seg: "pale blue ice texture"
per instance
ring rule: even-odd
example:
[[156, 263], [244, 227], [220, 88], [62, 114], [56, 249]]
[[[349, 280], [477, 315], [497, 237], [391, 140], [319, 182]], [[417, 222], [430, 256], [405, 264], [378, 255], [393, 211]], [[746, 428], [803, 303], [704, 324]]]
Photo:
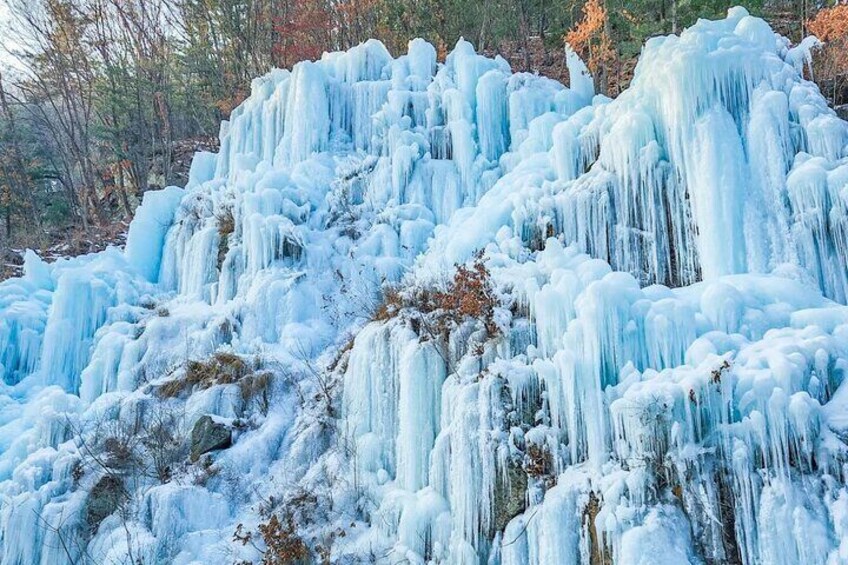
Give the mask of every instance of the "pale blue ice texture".
[[[221, 126], [221, 151], [196, 155], [186, 187], [147, 193], [130, 227], [126, 248], [46, 264], [28, 251], [24, 277], [0, 282], [0, 564], [11, 565], [124, 562], [206, 564], [260, 559], [256, 548], [231, 541], [237, 524], [256, 527], [264, 504], [302, 491], [321, 495], [311, 523], [300, 524], [305, 539], [331, 541], [333, 561], [537, 564], [586, 563], [594, 551], [625, 564], [728, 562], [783, 564], [848, 563], [847, 413], [848, 301], [848, 129], [804, 75], [815, 39], [793, 48], [763, 21], [736, 7], [721, 21], [701, 21], [680, 35], [649, 39], [629, 89], [613, 100], [595, 94], [586, 66], [566, 49], [571, 88], [537, 75], [512, 72], [505, 60], [484, 58], [463, 40], [441, 64], [433, 46], [418, 38], [396, 59], [377, 40], [255, 79], [249, 96]], [[87, 495], [104, 471], [96, 465], [75, 473], [88, 445], [123, 424], [156, 421], [164, 411], [177, 415], [174, 432], [185, 435], [201, 414], [238, 425], [234, 446], [213, 456], [215, 473], [201, 481], [196, 466], [181, 466], [165, 485], [147, 475], [132, 476], [128, 502], [92, 532], [84, 521]], [[369, 323], [383, 285], [438, 287], [481, 249], [502, 307], [495, 312], [501, 335], [490, 339], [472, 321], [455, 328], [443, 344], [402, 319]], [[278, 379], [271, 405], [260, 408], [231, 383], [164, 402], [154, 387], [182, 375], [186, 362], [220, 350], [263, 361]], [[546, 454], [551, 478], [515, 479], [529, 452]], [[327, 416], [320, 376], [330, 374], [335, 406]], [[526, 510], [504, 518], [502, 502], [512, 491]]]

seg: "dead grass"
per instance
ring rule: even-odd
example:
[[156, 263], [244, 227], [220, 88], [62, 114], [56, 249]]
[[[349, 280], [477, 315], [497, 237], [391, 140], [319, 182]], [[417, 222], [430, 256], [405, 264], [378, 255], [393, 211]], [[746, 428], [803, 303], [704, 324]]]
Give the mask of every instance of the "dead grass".
[[238, 384], [243, 398], [248, 399], [263, 393], [268, 389], [273, 375], [269, 372], [260, 372], [248, 375], [238, 381]]
[[217, 215], [217, 220], [219, 239], [217, 254], [217, 268], [220, 271], [229, 249], [229, 240], [231, 235], [235, 230], [235, 219], [231, 208], [225, 208], [222, 212]]
[[386, 321], [396, 316], [406, 305], [404, 300], [399, 290], [393, 287], [386, 287], [383, 292], [383, 300], [377, 308], [372, 317], [374, 321]]
[[256, 399], [260, 410], [263, 414], [267, 414], [270, 408], [271, 383], [273, 378], [272, 373], [266, 371], [264, 372], [252, 373], [239, 380], [238, 384], [243, 401], [248, 401], [252, 399]]
[[172, 398], [180, 396], [186, 391], [196, 389], [204, 390], [219, 384], [232, 384], [240, 381], [253, 373], [253, 368], [239, 356], [229, 352], [218, 352], [208, 359], [204, 360], [191, 360], [186, 364], [184, 375], [180, 378], [173, 379], [159, 386], [156, 391], [161, 398]]
[[[285, 565], [315, 563], [309, 547], [297, 531], [297, 524], [305, 524], [310, 522], [318, 501], [315, 495], [304, 490], [291, 497], [278, 511], [260, 511], [268, 517], [265, 522], [258, 525], [256, 532], [246, 530], [242, 524], [238, 525], [233, 535], [233, 541], [245, 545], [251, 545], [262, 553], [261, 565]], [[318, 547], [315, 551], [321, 555], [324, 548]], [[268, 502], [272, 506], [276, 505], [273, 498]], [[326, 548], [328, 557], [330, 548]]]
[[350, 338], [345, 344], [337, 353], [335, 357], [328, 367], [328, 372], [336, 372], [337, 368], [342, 373], [346, 372], [347, 366], [348, 354], [353, 348], [355, 340], [354, 336]]
[[482, 323], [490, 337], [497, 335], [499, 330], [494, 320], [494, 311], [497, 304], [491, 280], [491, 274], [486, 266], [481, 253], [478, 253], [470, 264], [456, 265], [453, 277], [445, 289], [431, 288], [414, 288], [402, 292], [395, 288], [390, 287], [384, 290], [384, 299], [373, 315], [374, 320], [383, 321], [391, 319], [407, 309], [423, 315], [415, 325], [422, 326], [430, 334], [443, 336], [456, 326], [467, 320], [476, 319]]
[[552, 474], [553, 470], [553, 460], [551, 452], [545, 447], [535, 444], [529, 444], [526, 454], [524, 465], [524, 469], [528, 476], [535, 478], [541, 478]]

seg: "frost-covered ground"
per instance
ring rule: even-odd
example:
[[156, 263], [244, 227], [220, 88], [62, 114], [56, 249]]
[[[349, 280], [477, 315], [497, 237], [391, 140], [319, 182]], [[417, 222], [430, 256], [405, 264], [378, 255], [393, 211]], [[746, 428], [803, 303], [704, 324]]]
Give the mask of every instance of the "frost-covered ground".
[[252, 94], [221, 127], [221, 153], [196, 155], [187, 187], [148, 193], [131, 226], [126, 248], [48, 264], [29, 253], [24, 277], [0, 283], [0, 546], [3, 564], [122, 563], [218, 564], [283, 559], [345, 563], [703, 563], [848, 564], [848, 384], [848, 182], [848, 129], [804, 76], [813, 39], [794, 47], [740, 8], [722, 21], [701, 21], [678, 37], [653, 38], [643, 51], [631, 88], [614, 101], [596, 95], [582, 62], [569, 53], [570, 86], [510, 70], [505, 61], [477, 56], [465, 41], [440, 65], [433, 47], [418, 39], [396, 60], [376, 41], [254, 80]]

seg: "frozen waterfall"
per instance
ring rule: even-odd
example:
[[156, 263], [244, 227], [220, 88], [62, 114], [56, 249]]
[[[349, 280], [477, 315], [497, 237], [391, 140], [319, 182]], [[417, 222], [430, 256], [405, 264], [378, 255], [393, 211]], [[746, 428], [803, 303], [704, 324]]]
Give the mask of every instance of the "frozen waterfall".
[[[220, 127], [220, 152], [195, 155], [187, 187], [147, 193], [132, 222], [126, 248], [46, 263], [29, 251], [23, 276], [0, 284], [0, 565], [142, 562], [208, 565], [260, 560], [267, 546], [255, 531], [272, 516], [288, 512], [296, 539], [331, 562], [491, 564], [848, 564], [848, 212], [848, 129], [805, 75], [813, 39], [795, 46], [739, 7], [720, 21], [702, 20], [679, 35], [653, 38], [645, 45], [631, 87], [614, 100], [595, 94], [587, 68], [566, 48], [571, 88], [535, 74], [513, 73], [504, 59], [482, 57], [464, 40], [440, 63], [434, 47], [418, 38], [396, 59], [376, 40], [253, 80], [251, 94]], [[469, 305], [447, 313], [461, 276], [482, 288], [486, 320]], [[228, 435], [198, 455], [199, 423]]]

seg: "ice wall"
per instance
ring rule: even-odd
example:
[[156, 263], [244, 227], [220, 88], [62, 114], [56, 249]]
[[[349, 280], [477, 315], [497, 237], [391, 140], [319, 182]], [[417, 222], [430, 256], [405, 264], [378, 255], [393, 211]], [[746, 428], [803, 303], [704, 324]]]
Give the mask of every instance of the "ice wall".
[[[472, 207], [506, 170], [499, 160], [525, 138], [532, 119], [551, 110], [567, 114], [590, 101], [591, 89], [584, 76], [579, 92], [534, 75], [513, 75], [505, 61], [477, 56], [469, 43], [461, 41], [445, 63], [437, 64], [435, 48], [415, 39], [407, 54], [395, 59], [376, 40], [256, 79], [250, 96], [221, 127], [221, 152], [195, 156], [185, 190], [174, 187], [147, 194], [131, 225], [126, 248], [45, 265], [33, 253], [27, 256], [25, 277], [0, 283], [0, 371], [3, 381], [0, 529], [3, 564], [74, 562], [89, 551], [103, 560], [140, 556], [156, 561], [209, 559], [218, 549], [199, 548], [198, 539], [227, 540], [259, 487], [246, 483], [238, 495], [223, 483], [188, 492], [134, 477], [129, 509], [101, 523], [94, 538], [85, 521], [104, 469], [80, 468], [95, 442], [130, 421], [136, 427], [164, 409], [184, 411], [187, 428], [204, 412], [224, 418], [247, 418], [251, 408], [218, 388], [161, 408], [155, 392], [158, 383], [179, 374], [188, 359], [200, 359], [222, 347], [244, 356], [261, 357], [274, 366], [307, 367], [374, 310], [383, 284], [398, 281], [439, 225], [463, 207]], [[397, 450], [402, 481], [412, 489], [425, 483], [439, 419], [422, 411], [423, 420], [391, 430], [373, 430], [384, 442], [372, 448]], [[385, 411], [439, 403], [440, 386], [410, 377], [420, 371], [445, 372], [433, 350], [417, 350], [412, 339], [397, 361], [410, 378], [399, 380], [400, 402]], [[285, 441], [279, 414], [262, 426], [256, 470], [284, 457], [272, 447]], [[208, 504], [221, 511], [210, 523], [198, 509]], [[68, 552], [62, 540], [83, 538]], [[219, 503], [225, 493], [231, 498], [225, 509]], [[573, 55], [570, 64], [585, 72]], [[368, 392], [366, 382], [356, 399]]]
[[[450, 562], [479, 562], [488, 558], [508, 563], [582, 563], [593, 553], [621, 563], [643, 563], [646, 551], [669, 556], [667, 562], [819, 563], [838, 562], [838, 537], [828, 524], [841, 512], [839, 504], [828, 505], [843, 496], [845, 444], [836, 439], [845, 425], [829, 418], [845, 408], [834, 396], [844, 380], [846, 311], [789, 277], [737, 275], [675, 291], [662, 287], [639, 288], [637, 280], [550, 238], [533, 262], [520, 263], [496, 252], [489, 259], [499, 266], [495, 276], [529, 307], [537, 336], [537, 344], [514, 356], [495, 343], [479, 349], [472, 343], [451, 364], [457, 369], [443, 383], [440, 401], [403, 406], [403, 382], [418, 380], [433, 386], [442, 380], [439, 370], [423, 368], [412, 374], [398, 360], [410, 337], [389, 326], [369, 326], [355, 342], [346, 381], [357, 385], [350, 393], [397, 400], [395, 405], [369, 412], [369, 427], [350, 426], [357, 441], [359, 472], [378, 494], [389, 490], [375, 512], [397, 539], [391, 554], [395, 559], [412, 553]], [[427, 481], [410, 483], [399, 467], [405, 459], [391, 439], [412, 450], [430, 450]], [[435, 442], [406, 443], [402, 429], [439, 419]], [[517, 489], [526, 509], [506, 524], [502, 521], [509, 489]], [[516, 474], [515, 468], [533, 469], [542, 452], [550, 469], [540, 476]], [[770, 530], [780, 514], [793, 516], [789, 531]], [[380, 430], [385, 437], [376, 443], [368, 430]], [[370, 375], [370, 385], [358, 386], [362, 375]], [[348, 407], [348, 423], [359, 412]], [[407, 523], [417, 524], [414, 534], [405, 530]]]
[[[355, 467], [376, 499], [373, 518], [391, 541], [387, 559], [466, 563], [842, 563], [846, 558], [840, 537], [844, 495], [844, 423], [837, 419], [845, 367], [845, 308], [825, 298], [845, 302], [842, 222], [848, 131], [801, 73], [809, 42], [795, 48], [743, 10], [734, 9], [723, 22], [701, 22], [678, 37], [652, 39], [646, 47], [630, 89], [613, 102], [601, 98], [569, 115], [541, 113], [502, 160], [506, 172], [472, 209], [457, 215], [440, 231], [406, 280], [408, 285], [438, 286], [453, 263], [469, 261], [481, 248], [512, 317], [499, 339], [466, 339], [475, 328], [457, 327], [443, 347], [447, 378], [432, 368], [411, 376], [395, 361], [410, 337], [400, 337], [406, 318], [366, 328], [354, 345], [345, 382], [370, 375], [369, 386], [344, 393], [396, 399], [390, 411], [372, 410], [369, 430], [384, 430], [378, 445], [358, 425], [350, 428], [359, 447]], [[400, 429], [440, 420], [426, 482], [408, 482], [400, 469]], [[401, 406], [401, 382], [426, 379], [442, 385], [440, 404]], [[433, 335], [418, 330], [425, 345]]]
[[[652, 38], [645, 47], [630, 87], [614, 101], [600, 100], [570, 116], [541, 121], [519, 153], [536, 155], [532, 165], [520, 162], [510, 173], [495, 186], [473, 215], [474, 231], [461, 224], [444, 232], [447, 262], [461, 261], [491, 240], [504, 224], [526, 241], [552, 230], [582, 250], [636, 276], [642, 284], [658, 283], [679, 286], [728, 274], [771, 271], [786, 263], [803, 266], [829, 298], [846, 302], [844, 243], [844, 158], [848, 131], [810, 82], [803, 79], [801, 66], [810, 42], [793, 48], [762, 21], [734, 8], [725, 20], [700, 22], [677, 37]], [[518, 184], [537, 187], [534, 198], [521, 198], [513, 188]], [[456, 232], [471, 232], [480, 239], [456, 237]]]
[[[259, 560], [261, 548], [232, 541], [238, 524], [253, 527], [267, 518], [269, 503], [314, 494], [314, 511], [297, 532], [336, 562], [501, 563], [650, 563], [839, 563], [848, 561], [848, 492], [845, 487], [845, 359], [848, 354], [848, 231], [848, 129], [803, 74], [814, 40], [793, 48], [762, 21], [734, 8], [723, 21], [701, 21], [681, 34], [647, 42], [630, 88], [615, 100], [595, 95], [586, 67], [569, 48], [565, 53], [571, 86], [511, 69], [503, 59], [480, 57], [462, 40], [441, 64], [432, 45], [417, 39], [396, 59], [376, 40], [257, 78], [247, 99], [221, 126], [221, 152], [196, 155], [187, 186], [147, 194], [131, 225], [127, 248], [46, 264], [30, 252], [23, 278], [0, 282], [0, 564], [74, 563], [80, 560], [203, 563]], [[164, 421], [173, 436], [185, 435], [204, 414], [233, 430], [233, 445], [210, 458], [136, 476], [120, 469], [121, 503], [102, 517], [90, 503], [116, 477], [97, 465], [81, 468], [99, 440]], [[433, 315], [411, 302], [380, 308], [387, 286], [424, 301], [479, 255], [489, 271], [494, 320], [455, 319], [435, 332]], [[161, 386], [185, 376], [187, 364], [219, 352], [267, 366], [275, 395], [258, 402], [231, 381], [163, 398]]]

